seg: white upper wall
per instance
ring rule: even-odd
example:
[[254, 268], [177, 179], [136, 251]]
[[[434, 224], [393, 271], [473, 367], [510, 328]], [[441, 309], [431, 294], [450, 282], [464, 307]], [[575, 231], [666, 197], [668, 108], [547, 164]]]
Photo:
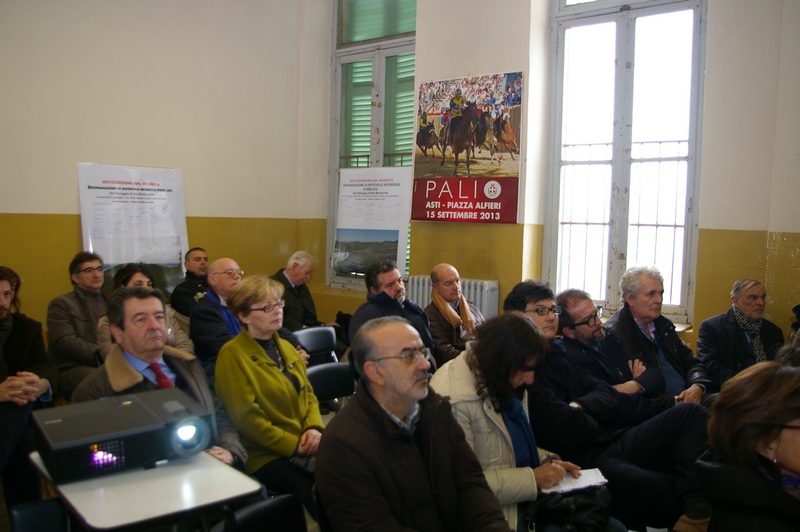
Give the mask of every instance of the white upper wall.
[[40, 1], [12, 0], [0, 2], [0, 145], [0, 212], [78, 214], [77, 162], [177, 168], [183, 171], [187, 216], [325, 218], [327, 210], [327, 180], [332, 2], [297, 1], [193, 0], [110, 2], [103, 0]]
[[543, 0], [498, 0], [488, 3], [484, 0], [417, 0], [416, 41], [416, 85], [427, 81], [522, 71], [524, 87], [523, 109], [527, 111], [521, 127], [522, 140], [520, 197], [524, 199], [523, 215], [519, 220], [531, 223], [543, 223], [546, 158], [548, 34], [548, 2]]
[[705, 91], [701, 170], [700, 227], [708, 229], [800, 231], [800, 214], [797, 209], [799, 168], [798, 149], [800, 101], [797, 97], [800, 86], [800, 59], [797, 54], [800, 19], [797, 1], [765, 0], [754, 2], [750, 0], [709, 0]]

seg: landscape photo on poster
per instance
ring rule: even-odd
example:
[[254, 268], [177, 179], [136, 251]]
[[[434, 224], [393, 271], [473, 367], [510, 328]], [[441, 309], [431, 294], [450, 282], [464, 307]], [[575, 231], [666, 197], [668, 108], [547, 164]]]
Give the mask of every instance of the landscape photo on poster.
[[385, 259], [397, 261], [399, 231], [395, 230], [369, 229], [359, 229], [337, 228], [336, 233], [336, 241], [331, 264], [337, 275], [354, 278], [363, 277], [366, 267], [374, 261]]

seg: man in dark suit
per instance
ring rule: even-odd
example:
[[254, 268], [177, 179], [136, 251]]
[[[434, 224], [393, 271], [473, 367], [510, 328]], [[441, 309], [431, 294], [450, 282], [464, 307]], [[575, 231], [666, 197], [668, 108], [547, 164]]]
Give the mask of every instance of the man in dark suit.
[[751, 279], [741, 279], [734, 282], [731, 294], [732, 307], [727, 312], [707, 319], [701, 323], [698, 340], [698, 355], [707, 368], [710, 375], [718, 387], [743, 369], [761, 361], [772, 360], [778, 350], [784, 343], [784, 337], [781, 329], [764, 317], [766, 294], [765, 288], [759, 281]]

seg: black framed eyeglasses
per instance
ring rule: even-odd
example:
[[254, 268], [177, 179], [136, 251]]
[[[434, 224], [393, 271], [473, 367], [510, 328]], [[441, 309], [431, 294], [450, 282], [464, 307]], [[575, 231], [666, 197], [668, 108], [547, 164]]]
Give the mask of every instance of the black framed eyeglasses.
[[523, 312], [528, 313], [534, 313], [540, 316], [547, 316], [550, 312], [556, 316], [560, 315], [562, 312], [562, 307], [558, 306], [554, 306], [552, 307], [536, 307], [531, 309], [527, 309]]
[[603, 306], [597, 306], [595, 314], [592, 315], [586, 319], [580, 322], [576, 323], [572, 326], [574, 328], [583, 325], [587, 325], [590, 327], [596, 326], [597, 320], [601, 318], [603, 314]]
[[429, 348], [426, 347], [406, 354], [395, 356], [389, 356], [376, 358], [370, 360], [375, 362], [388, 359], [401, 359], [406, 365], [410, 366], [416, 364], [421, 357], [428, 361], [431, 359], [431, 353]]

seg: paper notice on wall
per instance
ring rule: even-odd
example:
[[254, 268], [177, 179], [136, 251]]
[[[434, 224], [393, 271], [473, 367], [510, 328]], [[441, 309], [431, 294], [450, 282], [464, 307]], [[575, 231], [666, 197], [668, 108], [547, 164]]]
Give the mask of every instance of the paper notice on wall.
[[406, 253], [410, 212], [412, 171], [410, 167], [389, 167], [385, 168], [358, 168], [341, 170], [335, 248], [330, 262], [336, 276], [355, 278], [360, 276], [371, 262], [384, 258], [396, 261], [400, 272], [405, 271]]
[[185, 217], [182, 171], [175, 169], [135, 167], [89, 163], [78, 163], [78, 172], [82, 230], [84, 249], [99, 254], [108, 267], [134, 262], [143, 262], [151, 265], [160, 287], [169, 290], [182, 279], [182, 255], [189, 249]]

